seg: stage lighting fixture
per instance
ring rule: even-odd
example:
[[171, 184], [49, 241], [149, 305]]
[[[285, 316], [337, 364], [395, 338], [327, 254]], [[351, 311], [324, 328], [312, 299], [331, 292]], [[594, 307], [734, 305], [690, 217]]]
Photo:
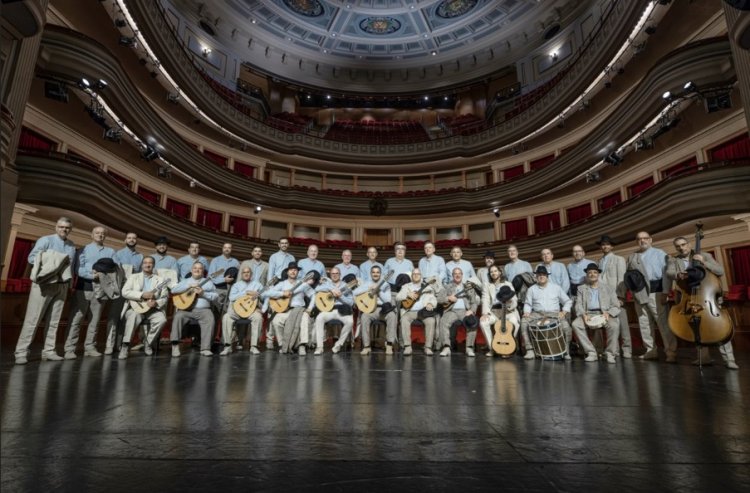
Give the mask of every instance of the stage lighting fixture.
[[496, 206], [493, 210], [493, 213], [496, 218], [500, 218], [500, 209], [497, 207]]
[[691, 81], [689, 81], [684, 84], [683, 89], [687, 92], [693, 92], [697, 91], [697, 86]]
[[122, 135], [122, 131], [117, 128], [110, 128], [105, 130], [103, 136], [104, 140], [105, 140], [117, 143], [121, 142]]
[[585, 174], [585, 182], [588, 183], [594, 183], [600, 181], [601, 177], [600, 178], [600, 173], [597, 171], [592, 171]]
[[604, 162], [605, 162], [612, 165], [613, 166], [617, 166], [621, 164], [623, 160], [623, 159], [620, 155], [615, 152], [611, 152], [608, 156], [604, 158]]
[[158, 151], [154, 148], [150, 146], [147, 146], [143, 151], [141, 155], [143, 159], [147, 161], [151, 161], [159, 157], [159, 155]]
[[180, 95], [175, 93], [168, 93], [167, 96], [167, 101], [171, 103], [177, 104], [180, 98]]
[[127, 26], [127, 22], [123, 19], [119, 18], [115, 20], [115, 26], [118, 28], [123, 28]]
[[260, 205], [256, 205], [254, 209], [254, 214], [258, 214], [262, 211], [262, 207]]
[[137, 45], [137, 41], [134, 37], [124, 36], [120, 36], [119, 40], [119, 44], [126, 47], [134, 47]]
[[45, 97], [61, 102], [65, 103], [69, 103], [69, 95], [66, 86], [62, 83], [54, 81], [45, 81]]

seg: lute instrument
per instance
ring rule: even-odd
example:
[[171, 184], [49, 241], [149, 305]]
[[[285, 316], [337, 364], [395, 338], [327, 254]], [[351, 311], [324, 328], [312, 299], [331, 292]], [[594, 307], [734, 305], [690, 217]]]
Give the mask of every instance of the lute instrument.
[[172, 296], [172, 300], [175, 307], [180, 310], [190, 310], [195, 303], [197, 298], [195, 288], [200, 288], [208, 282], [224, 273], [224, 269], [220, 269], [204, 279], [196, 286], [191, 287], [183, 293], [175, 294]]
[[392, 270], [386, 277], [381, 276], [381, 279], [370, 289], [365, 292], [360, 294], [355, 297], [355, 304], [361, 313], [373, 313], [377, 307], [377, 300], [379, 291], [383, 283], [389, 281], [394, 274]]
[[414, 299], [408, 297], [401, 302], [402, 308], [409, 310], [414, 305], [426, 288], [430, 286], [435, 283], [438, 279], [433, 278], [428, 281], [424, 282], [417, 293], [417, 297]]
[[[274, 313], [282, 313], [288, 310], [292, 296], [288, 297], [272, 298], [269, 301], [269, 305], [271, 309]], [[314, 272], [310, 272], [304, 276], [304, 277], [293, 284], [288, 290], [293, 294], [296, 289], [303, 283], [312, 279]]]
[[[329, 291], [322, 291], [315, 294], [315, 305], [320, 312], [329, 312], [333, 310], [335, 303], [336, 299], [333, 294]], [[350, 290], [357, 285], [359, 281], [355, 279], [348, 283], [347, 283], [341, 291]]]
[[[141, 300], [129, 300], [129, 305], [133, 311], [139, 314], [144, 314], [152, 309], [148, 304], [148, 300], [143, 299]], [[166, 279], [161, 282], [153, 289], [149, 291], [155, 295], [159, 291], [170, 283], [170, 279]]]

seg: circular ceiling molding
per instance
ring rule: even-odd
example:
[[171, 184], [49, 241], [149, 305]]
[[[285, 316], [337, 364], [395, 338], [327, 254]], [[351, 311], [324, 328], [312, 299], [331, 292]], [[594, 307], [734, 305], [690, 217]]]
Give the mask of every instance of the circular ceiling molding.
[[435, 13], [440, 17], [447, 19], [450, 19], [461, 16], [473, 9], [477, 4], [477, 0], [443, 0], [438, 6]]
[[284, 0], [284, 3], [289, 9], [298, 14], [309, 17], [318, 17], [324, 14], [324, 8], [318, 0]]

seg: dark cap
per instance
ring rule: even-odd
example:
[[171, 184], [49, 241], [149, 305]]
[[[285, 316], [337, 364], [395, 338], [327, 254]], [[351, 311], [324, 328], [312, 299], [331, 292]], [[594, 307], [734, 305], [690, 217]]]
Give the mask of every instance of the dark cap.
[[549, 276], [549, 273], [547, 269], [544, 265], [540, 265], [536, 267], [535, 274], [539, 275], [541, 274], [542, 275]]
[[463, 324], [466, 329], [471, 330], [476, 329], [479, 325], [479, 320], [474, 314], [466, 316], [463, 320]]
[[155, 245], [164, 244], [169, 245], [170, 243], [169, 239], [165, 236], [159, 236], [154, 242]]
[[495, 258], [495, 253], [492, 251], [486, 251], [483, 258]]
[[609, 235], [602, 235], [600, 239], [595, 244], [600, 245], [604, 243], [607, 243], [614, 246], [615, 244]]
[[595, 270], [600, 273], [602, 272], [600, 268], [599, 268], [597, 264], [592, 262], [591, 264], [590, 262], [584, 270], [586, 272], [588, 272], [592, 270]]

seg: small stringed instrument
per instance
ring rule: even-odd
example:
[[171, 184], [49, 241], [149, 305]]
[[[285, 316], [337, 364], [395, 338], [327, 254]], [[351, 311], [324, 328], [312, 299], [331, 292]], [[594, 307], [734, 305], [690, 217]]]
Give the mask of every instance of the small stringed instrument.
[[377, 303], [378, 293], [383, 283], [389, 281], [394, 274], [392, 270], [387, 276], [383, 277], [370, 289], [365, 292], [360, 294], [355, 297], [355, 304], [361, 313], [373, 313], [377, 307]]
[[[464, 288], [453, 295], [457, 298], [468, 298], [468, 294], [467, 291], [474, 288], [474, 284], [468, 281], [464, 284]], [[450, 301], [446, 301], [442, 304], [444, 312], [450, 311], [457, 301], [452, 302]]]
[[268, 287], [267, 287], [260, 290], [256, 295], [250, 294], [245, 294], [234, 301], [232, 306], [235, 313], [242, 318], [247, 318], [255, 312], [260, 296]]
[[[708, 270], [699, 261], [691, 260], [691, 266], [685, 271], [688, 275], [687, 279], [678, 279], [676, 283], [675, 304], [670, 311], [668, 319], [670, 329], [675, 336], [683, 340], [704, 346], [709, 345], [723, 345], [733, 337], [733, 322], [726, 309], [720, 306], [719, 301], [722, 295], [721, 283], [717, 275]], [[696, 224], [695, 242], [695, 250], [691, 253], [691, 257], [695, 254], [701, 254], [700, 241], [703, 237], [702, 224]]]
[[224, 269], [220, 269], [201, 281], [197, 286], [190, 287], [189, 289], [182, 293], [173, 295], [172, 298], [173, 303], [176, 308], [182, 310], [190, 310], [196, 301], [197, 300], [195, 289], [203, 286], [203, 285], [224, 273]]
[[[328, 291], [322, 291], [315, 294], [315, 304], [320, 312], [329, 312], [333, 310], [335, 303], [336, 299], [332, 293]], [[359, 281], [355, 279], [345, 285], [345, 287], [340, 291], [350, 290], [357, 285]]]
[[414, 305], [426, 288], [433, 284], [437, 281], [434, 277], [427, 282], [423, 283], [417, 294], [418, 295], [416, 299], [409, 297], [405, 299], [401, 302], [401, 306], [408, 311]]
[[[133, 311], [139, 314], [144, 314], [152, 309], [148, 304], [148, 300], [130, 300], [129, 304]], [[155, 294], [170, 283], [170, 279], [166, 279], [161, 282], [153, 289], [148, 292]]]
[[506, 316], [505, 303], [501, 303], [502, 318], [494, 324], [494, 333], [491, 345], [493, 351], [503, 357], [508, 357], [514, 354], [517, 348], [517, 343], [513, 335], [516, 328], [514, 324], [509, 324], [506, 320]]
[[[291, 302], [291, 297], [273, 298], [269, 300], [269, 305], [274, 313], [283, 313], [288, 309]], [[303, 278], [292, 285], [288, 290], [293, 293], [301, 284], [313, 278], [314, 272], [310, 272], [303, 277]]]

